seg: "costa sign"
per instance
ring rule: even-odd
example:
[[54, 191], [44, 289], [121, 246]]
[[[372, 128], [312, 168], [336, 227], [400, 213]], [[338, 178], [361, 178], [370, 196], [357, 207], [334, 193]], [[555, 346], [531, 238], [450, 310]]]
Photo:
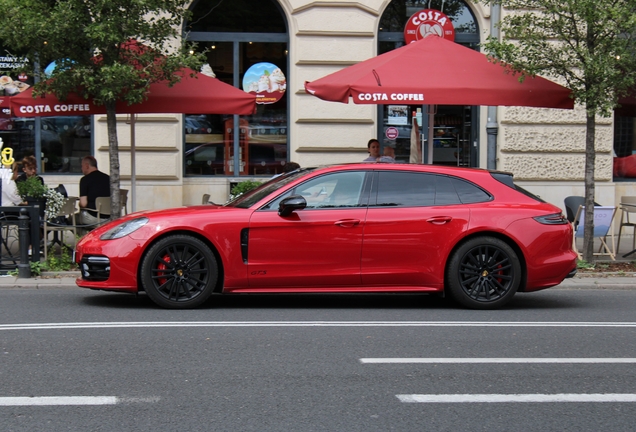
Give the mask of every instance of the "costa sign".
[[30, 114], [53, 113], [69, 112], [70, 113], [85, 113], [92, 110], [90, 104], [56, 104], [52, 106], [50, 105], [37, 105], [19, 106], [18, 111], [22, 114]]
[[424, 95], [420, 93], [359, 93], [353, 97], [355, 97], [358, 103], [372, 102], [391, 101], [424, 101]]
[[454, 27], [449, 17], [440, 11], [432, 9], [424, 9], [415, 13], [410, 17], [405, 26], [404, 32], [405, 42], [409, 44], [418, 40], [426, 38], [427, 36], [434, 35], [453, 41], [455, 34]]

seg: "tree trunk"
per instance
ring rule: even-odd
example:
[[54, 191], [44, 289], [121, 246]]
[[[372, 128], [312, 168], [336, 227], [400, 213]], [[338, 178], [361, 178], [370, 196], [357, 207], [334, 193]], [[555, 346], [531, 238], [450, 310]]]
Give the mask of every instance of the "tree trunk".
[[107, 127], [109, 147], [110, 177], [111, 220], [118, 219], [121, 215], [120, 182], [120, 169], [117, 133], [116, 102], [108, 102], [105, 104], [107, 119]]
[[595, 186], [594, 171], [595, 173], [595, 114], [589, 110], [586, 110], [586, 136], [585, 159], [585, 204], [584, 227], [584, 234], [583, 257], [585, 261], [590, 263], [594, 261], [594, 239], [593, 235], [594, 227], [594, 208]]

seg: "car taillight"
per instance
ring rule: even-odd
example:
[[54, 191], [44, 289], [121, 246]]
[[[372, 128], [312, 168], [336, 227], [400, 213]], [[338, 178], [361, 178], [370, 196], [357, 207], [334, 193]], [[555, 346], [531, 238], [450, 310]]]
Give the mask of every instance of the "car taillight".
[[551, 225], [568, 224], [569, 222], [565, 216], [561, 213], [557, 213], [553, 214], [542, 216], [533, 217], [536, 221], [542, 224]]

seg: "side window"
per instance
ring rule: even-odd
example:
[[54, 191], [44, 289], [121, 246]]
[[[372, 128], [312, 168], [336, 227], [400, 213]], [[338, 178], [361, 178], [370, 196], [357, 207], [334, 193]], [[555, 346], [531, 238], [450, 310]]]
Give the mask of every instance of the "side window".
[[435, 176], [426, 174], [410, 172], [390, 171], [380, 171], [379, 176], [377, 199], [377, 206], [430, 206], [435, 205]]
[[336, 208], [357, 207], [362, 206], [361, 199], [365, 176], [365, 172], [355, 171], [357, 172], [343, 172], [324, 175], [307, 181], [288, 191], [262, 208], [265, 210], [277, 210], [281, 200], [292, 195], [302, 195], [308, 203], [306, 209]]
[[379, 180], [376, 206], [436, 206], [465, 204], [489, 201], [491, 198], [489, 194], [473, 184], [458, 178], [442, 175], [419, 173], [411, 172], [385, 171], [379, 173]]

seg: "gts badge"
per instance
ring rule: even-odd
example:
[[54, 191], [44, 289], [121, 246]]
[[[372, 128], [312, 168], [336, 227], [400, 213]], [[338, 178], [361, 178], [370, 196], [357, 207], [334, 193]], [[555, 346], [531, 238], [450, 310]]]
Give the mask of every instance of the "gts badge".
[[265, 270], [254, 270], [256, 271], [252, 271], [251, 274], [252, 276], [265, 275], [267, 274], [267, 271]]

